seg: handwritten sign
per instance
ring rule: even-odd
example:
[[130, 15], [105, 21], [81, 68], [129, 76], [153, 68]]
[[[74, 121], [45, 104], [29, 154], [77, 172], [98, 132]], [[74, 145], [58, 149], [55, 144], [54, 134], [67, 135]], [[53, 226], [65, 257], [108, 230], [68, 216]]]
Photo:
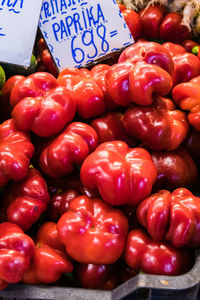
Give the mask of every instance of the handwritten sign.
[[39, 22], [39, 26], [56, 64], [60, 71], [67, 67], [80, 67], [88, 64], [106, 55], [125, 47], [134, 42], [133, 38], [124, 19], [121, 14], [115, 0], [43, 0], [43, 3]]
[[0, 0], [0, 61], [24, 66], [29, 66], [36, 34], [40, 12], [42, 4], [42, 0]]

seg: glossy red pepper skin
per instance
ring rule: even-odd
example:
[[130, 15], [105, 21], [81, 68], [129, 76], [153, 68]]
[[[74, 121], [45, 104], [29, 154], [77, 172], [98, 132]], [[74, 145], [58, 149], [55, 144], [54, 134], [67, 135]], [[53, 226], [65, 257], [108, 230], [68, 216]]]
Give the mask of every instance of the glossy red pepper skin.
[[136, 139], [130, 137], [126, 131], [123, 118], [124, 118], [123, 114], [119, 112], [108, 112], [102, 116], [95, 119], [91, 121], [90, 125], [94, 128], [98, 135], [99, 140], [99, 144], [104, 143], [102, 142], [110, 141], [119, 140], [127, 143], [130, 147], [134, 147], [137, 143]]
[[200, 61], [198, 57], [191, 53], [187, 53], [185, 48], [180, 45], [169, 42], [167, 42], [163, 44], [164, 48], [169, 51], [170, 55], [171, 55], [174, 63], [174, 67], [173, 80], [174, 86], [182, 82], [186, 82], [190, 80], [195, 77], [196, 77], [200, 75]]
[[173, 151], [167, 151], [153, 152], [151, 153], [153, 161], [157, 169], [158, 174], [154, 186], [154, 190], [157, 191], [161, 189], [167, 189], [172, 191], [177, 188], [183, 187], [188, 188], [192, 186], [196, 183], [198, 174], [197, 167], [192, 157], [185, 148], [181, 147]]
[[31, 168], [28, 173], [25, 179], [17, 183], [12, 183], [5, 192], [2, 205], [1, 212], [1, 217], [21, 227], [25, 231], [29, 229], [38, 219], [43, 212], [47, 209], [47, 204], [49, 203], [50, 199], [48, 192], [46, 183], [44, 179], [38, 170]]
[[159, 44], [154, 42], [142, 41], [138, 41], [138, 42], [130, 46], [123, 51], [119, 58], [118, 63], [122, 62], [129, 61], [133, 64], [137, 63], [138, 62], [144, 62], [146, 63], [155, 65], [163, 69], [172, 75], [173, 74], [174, 66], [172, 58], [169, 53], [163, 46]]
[[106, 142], [97, 147], [95, 151], [86, 158], [82, 166], [80, 175], [82, 181], [85, 186], [98, 189], [99, 193], [104, 201], [112, 205], [123, 205], [136, 206], [141, 200], [150, 195], [157, 173], [155, 166], [149, 153], [145, 150], [141, 148], [129, 148], [126, 143], [119, 141], [114, 141], [112, 142]]
[[72, 272], [73, 266], [69, 258], [64, 251], [64, 245], [59, 242], [56, 226], [56, 223], [50, 222], [45, 222], [39, 229], [37, 235], [37, 240], [33, 258], [30, 267], [23, 277], [23, 282], [29, 284], [36, 284], [45, 283], [47, 284], [55, 282], [59, 280], [62, 274]]
[[189, 39], [191, 34], [190, 33], [187, 27], [181, 24], [183, 16], [182, 15], [182, 14], [175, 12], [169, 12], [162, 21], [160, 28], [159, 37], [164, 40], [178, 43], [183, 41], [184, 40]]
[[178, 249], [174, 247], [168, 243], [162, 242], [156, 242], [151, 239], [144, 231], [137, 229], [129, 231], [127, 239], [124, 254], [124, 259], [128, 266], [135, 270], [140, 270], [145, 273], [149, 274], [162, 275], [178, 275], [182, 274], [190, 269], [192, 265], [192, 261], [191, 254], [188, 250], [184, 249]]
[[129, 76], [130, 83], [130, 87], [131, 98], [132, 102], [141, 105], [149, 105], [153, 103], [155, 95], [163, 96], [167, 95], [170, 91], [172, 87], [172, 79], [170, 75], [166, 71], [159, 67], [155, 65], [146, 64], [142, 63], [137, 63], [131, 70]]
[[111, 67], [105, 64], [101, 64], [96, 66], [90, 71], [86, 69], [67, 68], [59, 74], [58, 79], [59, 84], [65, 87], [71, 91], [72, 98], [75, 100], [77, 107], [77, 112], [82, 118], [87, 119], [100, 115], [109, 109], [115, 106], [108, 93], [105, 78], [107, 72]]
[[128, 60], [127, 62], [118, 64], [111, 67], [106, 76], [107, 80], [108, 89], [111, 96], [114, 102], [119, 105], [124, 106], [130, 106], [131, 102], [137, 104], [146, 106], [152, 104], [154, 100], [154, 96], [157, 95], [163, 96], [168, 94], [172, 87], [172, 79], [168, 72], [159, 67], [155, 65], [148, 64], [143, 62], [139, 62], [131, 66], [131, 64]]
[[69, 206], [69, 204], [72, 200], [80, 195], [85, 195], [91, 198], [95, 198], [99, 197], [98, 193], [95, 190], [85, 187], [80, 180], [80, 176], [79, 172], [74, 172], [63, 178], [47, 178], [48, 190], [49, 191], [51, 195], [51, 199], [48, 208], [47, 212], [48, 216], [51, 221], [57, 222], [62, 215], [68, 210]]
[[66, 251], [72, 258], [81, 263], [102, 264], [111, 264], [117, 261], [122, 254], [128, 229], [128, 221], [123, 213], [119, 210], [113, 208], [100, 199], [91, 199], [86, 196], [80, 196], [70, 202], [69, 209], [60, 219], [57, 224], [57, 228], [60, 241], [65, 245]]
[[198, 57], [191, 53], [187, 53], [183, 54], [175, 55], [173, 59], [175, 68], [174, 69], [173, 80], [174, 86], [175, 86], [180, 83], [190, 81], [191, 79], [196, 77], [200, 75], [200, 60]]
[[69, 207], [69, 203], [75, 198], [79, 196], [79, 193], [75, 190], [74, 190], [70, 189], [72, 190], [67, 190], [63, 192], [61, 190], [60, 194], [59, 191], [56, 193], [51, 197], [50, 204], [48, 208], [48, 215], [52, 221], [58, 221], [61, 216], [67, 211]]
[[31, 238], [25, 234], [20, 227], [14, 224], [7, 222], [0, 224], [0, 284], [0, 290], [5, 288], [9, 283], [16, 283], [22, 280], [22, 277], [29, 267], [31, 258], [32, 258], [34, 251], [34, 244]]
[[175, 190], [171, 193], [166, 190], [161, 190], [147, 198], [138, 206], [137, 211], [137, 215], [138, 219], [142, 226], [146, 227], [148, 231], [152, 238], [156, 241], [168, 240], [176, 247], [181, 247], [186, 246], [195, 247], [200, 244], [200, 198], [193, 195], [188, 189], [184, 188], [180, 188]]
[[81, 287], [85, 288], [96, 289], [107, 290], [111, 290], [118, 286], [120, 282], [120, 265], [116, 263], [111, 265], [109, 264], [79, 264], [76, 269], [76, 273], [80, 283]]
[[128, 133], [132, 136], [139, 139], [151, 148], [158, 151], [163, 150], [174, 150], [179, 147], [186, 137], [189, 130], [189, 128], [185, 113], [179, 110], [176, 110], [173, 102], [167, 98], [157, 97], [154, 102], [152, 106], [145, 107], [139, 106], [133, 106], [128, 109], [124, 115], [124, 121], [125, 127]]
[[117, 105], [113, 102], [112, 98], [109, 93], [106, 80], [106, 75], [109, 70], [111, 67], [110, 65], [104, 64], [98, 64], [91, 69], [90, 74], [91, 77], [103, 92], [104, 96], [105, 103], [106, 107], [106, 111], [108, 111], [114, 109]]
[[189, 123], [193, 126], [195, 130], [200, 131], [200, 103], [199, 99], [200, 87], [200, 76], [199, 76], [195, 78], [194, 78], [188, 82], [181, 83], [175, 86], [172, 92], [172, 96], [176, 104], [179, 105], [182, 110], [189, 111], [188, 115], [188, 119]]
[[138, 13], [133, 10], [129, 9], [126, 9], [122, 10], [121, 14], [125, 20], [130, 31], [135, 41], [139, 38], [141, 31], [141, 19]]
[[188, 52], [192, 52], [193, 47], [198, 46], [198, 43], [192, 40], [184, 40], [181, 44], [186, 50]]
[[125, 106], [129, 106], [131, 103], [131, 95], [129, 86], [130, 84], [129, 75], [131, 70], [133, 66], [131, 62], [127, 61], [126, 62], [118, 63], [112, 66], [106, 75], [106, 80], [108, 91], [113, 100], [113, 102], [117, 104], [118, 105]]
[[172, 58], [173, 60], [174, 56], [187, 53], [186, 49], [182, 46], [181, 45], [170, 42], [165, 42], [162, 46], [168, 51]]
[[42, 137], [48, 137], [59, 133], [64, 127], [68, 123], [73, 120], [76, 112], [76, 104], [74, 100], [71, 96], [66, 88], [62, 87], [58, 87], [47, 91], [45, 95], [36, 97], [26, 97], [21, 100], [17, 103], [12, 112], [12, 117], [17, 128], [23, 131], [31, 131], [38, 135]]
[[139, 11], [142, 27], [142, 32], [141, 34], [143, 37], [157, 39], [159, 36], [160, 24], [161, 26], [162, 21], [164, 18], [166, 12], [166, 8], [162, 6], [154, 5], [156, 6], [150, 6]]
[[57, 77], [59, 73], [58, 74], [58, 70], [56, 66], [48, 49], [44, 49], [40, 54], [41, 61], [45, 68], [47, 72], [51, 73], [53, 76]]
[[0, 109], [0, 119], [2, 120], [6, 120], [11, 118], [12, 106], [11, 108], [10, 101], [10, 96], [11, 92], [15, 85], [25, 78], [25, 76], [19, 75], [15, 75], [11, 77], [5, 82], [5, 83], [1, 91], [2, 92], [1, 96]]
[[44, 173], [51, 177], [61, 177], [66, 175], [72, 172], [74, 168], [74, 165], [80, 166], [88, 155], [91, 152], [97, 147], [98, 143], [98, 139], [97, 134], [93, 128], [85, 123], [78, 122], [74, 122], [69, 124], [63, 132], [46, 146], [42, 151], [39, 159], [40, 167]]
[[12, 119], [9, 119], [0, 125], [0, 186], [3, 186], [10, 180], [18, 181], [24, 179], [28, 173], [29, 165], [34, 152], [34, 147], [32, 144], [28, 135], [22, 132], [17, 130]]
[[54, 76], [46, 72], [37, 72], [33, 74], [32, 74], [21, 81], [13, 88], [10, 97], [10, 102], [12, 107], [13, 107], [21, 100], [26, 97], [33, 97], [44, 96], [46, 93], [48, 91], [59, 86], [58, 82]]

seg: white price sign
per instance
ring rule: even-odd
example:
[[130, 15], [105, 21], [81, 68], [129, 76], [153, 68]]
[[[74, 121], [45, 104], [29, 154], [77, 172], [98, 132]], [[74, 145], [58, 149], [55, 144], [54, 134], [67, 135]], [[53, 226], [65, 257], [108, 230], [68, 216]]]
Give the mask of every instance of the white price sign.
[[133, 43], [134, 41], [125, 21], [120, 12], [117, 4], [115, 0], [43, 0], [43, 3], [39, 22], [39, 26], [50, 51], [56, 64], [60, 71], [67, 67], [80, 67], [88, 64], [106, 55], [116, 51]]
[[0, 61], [24, 66], [29, 66], [35, 39], [38, 23], [38, 21], [42, 4], [42, 0], [0, 0]]

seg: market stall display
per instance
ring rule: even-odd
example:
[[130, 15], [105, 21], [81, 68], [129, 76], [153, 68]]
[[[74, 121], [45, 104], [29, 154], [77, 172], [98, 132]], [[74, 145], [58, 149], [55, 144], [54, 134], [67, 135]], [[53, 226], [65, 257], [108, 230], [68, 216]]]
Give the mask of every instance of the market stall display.
[[[54, 289], [55, 293], [52, 298], [62, 299], [62, 293], [67, 293], [70, 299], [78, 299], [78, 294], [95, 299], [93, 288], [101, 299], [123, 299], [140, 288], [148, 289], [155, 288], [161, 290], [161, 295], [167, 290], [196, 288], [199, 284], [198, 279], [200, 235], [199, 161], [200, 141], [200, 55], [197, 23], [200, 7], [191, 1], [184, 5], [183, 14], [175, 9], [176, 0], [167, 8], [165, 1], [124, 1], [119, 8], [136, 42], [102, 61], [81, 68], [67, 67], [60, 73], [39, 31], [33, 51], [37, 61], [28, 74], [12, 72], [7, 73], [0, 67], [0, 209], [0, 289], [0, 297], [13, 297], [15, 288], [24, 289], [27, 298], [37, 298], [41, 283], [46, 292], [44, 298], [51, 298], [49, 292]], [[190, 22], [186, 21], [187, 11], [190, 7], [192, 16], [195, 8], [195, 21], [189, 14]], [[19, 293], [17, 297], [24, 297]]]

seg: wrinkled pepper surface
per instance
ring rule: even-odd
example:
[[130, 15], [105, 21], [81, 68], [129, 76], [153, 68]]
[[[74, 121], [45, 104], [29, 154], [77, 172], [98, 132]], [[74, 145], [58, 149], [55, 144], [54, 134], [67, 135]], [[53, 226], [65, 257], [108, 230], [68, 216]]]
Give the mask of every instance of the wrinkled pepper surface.
[[90, 152], [94, 151], [98, 144], [98, 139], [96, 131], [90, 126], [85, 123], [78, 122], [74, 122], [69, 124], [63, 132], [46, 146], [42, 151], [39, 160], [42, 171], [49, 176], [54, 177], [61, 177], [70, 173], [73, 171], [75, 165], [80, 166], [83, 162]]
[[150, 194], [157, 175], [156, 168], [149, 153], [145, 149], [139, 148], [129, 148], [126, 143], [119, 141], [114, 141], [112, 142], [106, 142], [97, 147], [95, 151], [86, 158], [82, 166], [80, 175], [82, 181], [85, 186], [98, 189], [99, 193], [104, 201], [112, 205], [125, 205], [136, 206], [139, 202]]
[[11, 104], [14, 108], [12, 112], [12, 117], [17, 128], [23, 131], [33, 131], [37, 136], [46, 137], [59, 133], [68, 122], [72, 121], [76, 112], [76, 104], [74, 100], [67, 89], [63, 87], [59, 87], [56, 79], [50, 73], [38, 72], [31, 75], [18, 83], [12, 90], [10, 98]]
[[129, 60], [112, 66], [106, 75], [108, 90], [114, 102], [119, 105], [124, 106], [128, 106], [132, 103], [145, 106], [153, 103], [155, 95], [163, 96], [169, 93], [173, 85], [172, 78], [167, 71], [156, 65], [143, 62], [137, 62], [136, 64], [132, 64]]
[[186, 149], [182, 147], [180, 147], [173, 151], [157, 151], [151, 152], [152, 158], [155, 165], [157, 169], [158, 174], [154, 186], [154, 190], [157, 191], [161, 189], [167, 189], [172, 191], [177, 188], [184, 187], [188, 188], [192, 186], [196, 183], [198, 174], [197, 167], [192, 157]]
[[11, 283], [16, 283], [22, 280], [24, 274], [30, 266], [30, 261], [34, 253], [34, 243], [30, 237], [26, 235], [18, 225], [9, 222], [5, 222], [0, 224], [0, 290], [5, 288]]
[[38, 284], [43, 283], [47, 284], [52, 283], [58, 281], [63, 274], [72, 272], [73, 266], [69, 258], [64, 250], [64, 245], [60, 243], [56, 227], [56, 223], [50, 222], [46, 222], [41, 225], [38, 231], [36, 239], [36, 243], [33, 258], [31, 262], [30, 268], [25, 273], [23, 277], [23, 282], [29, 284]]
[[174, 150], [179, 147], [186, 137], [189, 130], [189, 126], [187, 121], [186, 114], [180, 110], [177, 110], [173, 102], [169, 99], [161, 97], [156, 97], [153, 104], [150, 106], [138, 106], [134, 105], [129, 108], [124, 115], [124, 121], [125, 127], [128, 133], [135, 138], [137, 138], [146, 144], [151, 148], [158, 151], [161, 150]]
[[89, 264], [111, 264], [117, 261], [121, 255], [124, 249], [125, 241], [128, 229], [128, 220], [122, 212], [110, 206], [100, 199], [91, 199], [86, 196], [79, 196], [70, 202], [68, 211], [64, 214], [61, 217], [57, 224], [57, 228], [60, 241], [65, 245], [67, 254], [79, 262]]
[[96, 131], [98, 135], [99, 140], [99, 144], [108, 141], [118, 140], [126, 142], [130, 147], [132, 147], [136, 146], [137, 142], [132, 136], [131, 138], [125, 128], [124, 121], [124, 117], [122, 113], [118, 112], [109, 112], [105, 114], [104, 115], [92, 120], [90, 124]]
[[8, 120], [1, 124], [0, 125], [0, 186], [4, 186], [9, 180], [19, 181], [25, 178], [28, 173], [30, 162], [34, 152], [34, 148], [29, 137], [26, 133], [20, 131], [16, 128], [12, 119], [8, 119]]
[[11, 183], [5, 191], [2, 203], [0, 215], [1, 219], [14, 223], [18, 225], [25, 231], [29, 229], [38, 219], [40, 216], [47, 208], [50, 198], [47, 188], [46, 182], [38, 170], [30, 168], [26, 177], [22, 181], [15, 183]]
[[67, 88], [71, 93], [72, 98], [75, 100], [77, 108], [77, 112], [82, 118], [86, 119], [94, 117], [100, 115], [111, 108], [116, 106], [111, 99], [110, 95], [108, 94], [107, 87], [105, 79], [105, 75], [110, 68], [110, 66], [105, 64], [101, 64], [92, 68], [92, 70], [90, 71], [86, 69], [67, 68], [62, 71], [58, 77], [58, 81], [60, 85]]
[[179, 105], [182, 110], [189, 111], [188, 114], [188, 119], [189, 123], [193, 126], [195, 130], [200, 131], [200, 100], [199, 96], [200, 92], [200, 76], [198, 76], [188, 81], [190, 82], [181, 83], [177, 85], [173, 88], [172, 95], [173, 98], [176, 104]]
[[171, 242], [175, 247], [181, 247], [186, 246], [195, 247], [200, 245], [200, 198], [192, 194], [188, 189], [184, 188], [180, 188], [175, 190], [171, 193], [166, 190], [161, 190], [147, 198], [138, 206], [137, 211], [137, 215], [138, 219], [142, 226], [146, 227], [148, 231], [152, 238], [156, 241], [160, 241], [167, 240]]
[[139, 229], [133, 229], [128, 234], [124, 255], [125, 262], [133, 269], [138, 271], [140, 270], [145, 273], [149, 274], [162, 275], [179, 275], [186, 272], [191, 268], [192, 264], [192, 257], [190, 252], [184, 248], [180, 249], [176, 248], [170, 244], [165, 242], [158, 242], [154, 241], [143, 231]]

